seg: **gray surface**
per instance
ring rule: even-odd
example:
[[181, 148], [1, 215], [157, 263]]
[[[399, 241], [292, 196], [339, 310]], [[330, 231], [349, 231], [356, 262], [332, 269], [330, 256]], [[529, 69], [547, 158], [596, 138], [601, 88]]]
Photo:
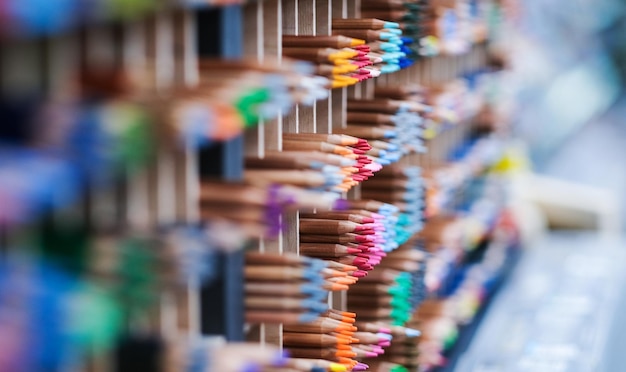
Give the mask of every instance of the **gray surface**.
[[612, 191], [618, 200], [623, 212], [622, 221], [626, 222], [626, 97], [618, 102], [609, 112], [598, 118], [578, 132], [544, 163], [536, 165], [536, 169], [540, 173], [553, 177], [581, 184], [604, 188]]
[[622, 325], [626, 322], [621, 313], [616, 311], [619, 303], [626, 300], [626, 295], [620, 297], [624, 289], [626, 251], [624, 241], [609, 241], [600, 239], [593, 233], [553, 233], [526, 252], [510, 279], [495, 298], [469, 348], [460, 361], [455, 371], [464, 372], [515, 372], [519, 371], [550, 372], [624, 371], [626, 354], [620, 347], [620, 341], [624, 341], [624, 334], [619, 327], [612, 330], [615, 324]]

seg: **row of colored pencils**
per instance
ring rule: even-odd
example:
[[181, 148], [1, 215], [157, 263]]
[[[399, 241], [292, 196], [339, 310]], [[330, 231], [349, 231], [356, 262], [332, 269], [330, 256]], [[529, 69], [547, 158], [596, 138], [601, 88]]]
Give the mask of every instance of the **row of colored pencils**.
[[284, 152], [269, 152], [261, 159], [251, 157], [246, 160], [247, 169], [244, 174], [244, 178], [252, 183], [276, 184], [277, 183], [305, 187], [312, 190], [329, 191], [340, 193], [345, 192], [370, 177], [383, 167], [364, 154], [372, 148], [365, 140], [346, 135], [334, 134], [297, 133], [299, 134], [284, 134], [282, 144]]
[[398, 244], [403, 244], [414, 234], [420, 231], [423, 225], [424, 193], [424, 187], [420, 167], [403, 167], [397, 164], [393, 164], [380, 171], [376, 177], [363, 185], [361, 193], [362, 198], [377, 200], [394, 205], [399, 209], [399, 220], [396, 228]]
[[337, 193], [311, 190], [288, 184], [276, 184], [232, 183], [209, 180], [204, 180], [201, 185], [199, 198], [200, 202], [200, 216], [203, 221], [220, 221], [229, 223], [243, 232], [246, 236], [255, 237], [275, 237], [283, 228], [281, 217], [286, 211], [301, 210], [331, 210], [344, 207], [345, 203]]
[[244, 270], [244, 275], [246, 280], [245, 289], [246, 320], [251, 323], [306, 323], [314, 321], [323, 313], [328, 311], [327, 296], [330, 291], [348, 290], [348, 285], [354, 284], [358, 278], [352, 275], [358, 270], [355, 266], [286, 253], [282, 255], [265, 253], [259, 253], [247, 252], [246, 257], [246, 264]]
[[283, 55], [312, 62], [316, 64], [315, 70], [318, 75], [329, 78], [331, 82], [329, 86], [333, 88], [339, 88], [353, 85], [364, 80], [380, 76], [382, 74], [394, 72], [410, 65], [410, 60], [407, 59], [402, 47], [406, 41], [402, 37], [402, 31], [397, 23], [373, 18], [366, 19], [332, 19], [332, 36], [284, 35], [282, 39]]
[[425, 296], [422, 282], [424, 278], [424, 253], [414, 247], [415, 243], [411, 242], [388, 254], [382, 261], [378, 268], [353, 286], [348, 294], [348, 310], [358, 313], [360, 320], [376, 322], [383, 322], [395, 325], [402, 325], [410, 319], [412, 313]]

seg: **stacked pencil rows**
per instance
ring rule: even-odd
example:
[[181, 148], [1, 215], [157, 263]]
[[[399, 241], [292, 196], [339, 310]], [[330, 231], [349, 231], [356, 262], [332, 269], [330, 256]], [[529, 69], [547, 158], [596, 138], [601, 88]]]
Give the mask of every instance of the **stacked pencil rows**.
[[[348, 101], [348, 129], [345, 133], [359, 136], [370, 140], [375, 148], [380, 147], [387, 152], [393, 152], [389, 156], [391, 162], [404, 155], [414, 152], [425, 152], [424, 141], [435, 137], [441, 130], [442, 124], [458, 122], [458, 118], [471, 116], [460, 112], [475, 112], [469, 108], [470, 104], [462, 104], [467, 97], [462, 94], [463, 90], [437, 88], [431, 87], [427, 88], [419, 85], [407, 84], [400, 86], [376, 87], [373, 99], [353, 99]], [[388, 145], [381, 144], [372, 140], [375, 139], [388, 143]], [[397, 135], [402, 132], [402, 136]]]
[[283, 45], [283, 55], [290, 57], [312, 62], [316, 64], [315, 70], [318, 75], [329, 78], [328, 88], [338, 88], [350, 86], [367, 79], [380, 75], [380, 70], [370, 67], [376, 62], [382, 62], [379, 57], [369, 56], [370, 48], [366, 46], [364, 40], [341, 35], [321, 36], [283, 35], [282, 41]]
[[371, 215], [377, 222], [383, 226], [382, 237], [376, 246], [384, 252], [389, 252], [399, 247], [399, 234], [398, 222], [400, 221], [399, 210], [395, 205], [374, 200], [370, 200], [363, 198], [360, 200], [351, 200], [346, 203], [348, 209], [364, 211], [363, 213]]
[[314, 321], [323, 313], [328, 310], [327, 298], [330, 291], [348, 290], [348, 285], [356, 282], [357, 278], [352, 275], [358, 269], [353, 266], [285, 253], [281, 255], [264, 253], [250, 252], [246, 256], [246, 264], [244, 272], [246, 281], [245, 290], [246, 320], [251, 323], [306, 323]]
[[420, 354], [418, 348], [419, 340], [421, 339], [421, 335], [414, 334], [408, 335], [395, 335], [389, 348], [385, 350], [385, 354], [379, 357], [371, 366], [371, 371], [388, 371], [392, 372], [397, 371], [417, 371], [420, 365]]
[[236, 136], [244, 129], [258, 124], [259, 119], [273, 119], [282, 112], [287, 112], [295, 103], [311, 104], [317, 100], [328, 97], [328, 80], [315, 74], [313, 64], [284, 58], [280, 62], [267, 59], [262, 64], [246, 61], [205, 59], [200, 61], [200, 85], [198, 91], [185, 92], [180, 100], [176, 100], [171, 112], [173, 122], [193, 144], [203, 138], [223, 140]]
[[[354, 326], [356, 318], [356, 313], [335, 310], [331, 309], [323, 316], [311, 323], [296, 325], [285, 325], [283, 333], [283, 343], [295, 361], [303, 361], [299, 358], [314, 359], [323, 359], [330, 363], [334, 362], [342, 364], [348, 371], [361, 371], [370, 370], [368, 364], [371, 360], [385, 354], [385, 349], [391, 345], [391, 340], [397, 335], [417, 337], [418, 331], [403, 327], [387, 327], [381, 324], [361, 322], [358, 327]], [[328, 368], [329, 371], [341, 370], [335, 367], [335, 369]]]
[[217, 223], [224, 222], [238, 227], [231, 229], [231, 234], [236, 230], [249, 237], [274, 237], [282, 230], [283, 226], [280, 216], [287, 211], [298, 210], [321, 210], [325, 211], [344, 208], [345, 203], [340, 199], [338, 193], [310, 190], [287, 184], [251, 183], [230, 183], [207, 180], [203, 180], [200, 189], [200, 216], [203, 221], [211, 221]]
[[424, 192], [423, 181], [421, 175], [421, 169], [418, 167], [403, 167], [396, 164], [386, 167], [378, 173], [376, 177], [363, 184], [362, 191], [362, 198], [377, 200], [394, 205], [400, 210], [399, 218], [396, 228], [397, 240], [398, 244], [403, 244], [414, 234], [420, 231], [423, 226]]
[[383, 74], [395, 72], [412, 64], [412, 60], [408, 58], [406, 52], [410, 50], [404, 45], [412, 43], [413, 39], [401, 37], [403, 32], [398, 23], [385, 21], [381, 19], [370, 18], [366, 19], [332, 19], [332, 36], [283, 35], [282, 41], [283, 47], [283, 55], [315, 63], [315, 73], [329, 79], [328, 87], [335, 88], [350, 86], [367, 79], [377, 77]]
[[367, 357], [362, 361], [369, 366], [368, 371], [388, 372], [393, 371], [402, 372], [415, 371], [415, 368], [410, 369], [408, 363], [405, 367], [404, 362], [408, 360], [398, 357], [400, 356], [405, 357], [409, 352], [408, 347], [405, 351], [397, 345], [402, 345], [405, 341], [410, 340], [409, 342], [417, 342], [422, 333], [415, 329], [403, 326], [393, 325], [381, 322], [368, 322], [356, 321], [358, 329], [374, 334], [385, 341], [378, 342], [384, 347], [383, 353], [373, 357]]
[[429, 107], [415, 100], [398, 100], [390, 98], [394, 92], [387, 89], [377, 88], [375, 99], [367, 100], [353, 99], [348, 101], [347, 112], [347, 121], [348, 125], [344, 132], [347, 134], [356, 135], [366, 139], [371, 142], [373, 149], [368, 153], [377, 157], [378, 161], [385, 165], [398, 161], [401, 157], [410, 153], [423, 152], [425, 149], [423, 143], [423, 133], [424, 115], [430, 111]]
[[332, 31], [334, 35], [342, 35], [364, 40], [367, 44], [370, 57], [374, 63], [381, 63], [374, 67], [382, 73], [391, 73], [407, 67], [411, 65], [412, 61], [406, 57], [406, 53], [402, 49], [406, 40], [402, 38], [402, 31], [397, 22], [389, 22], [382, 19], [370, 18], [365, 18], [361, 19], [332, 19]]
[[403, 40], [402, 51], [406, 54], [408, 58], [416, 59], [420, 56], [437, 54], [438, 50], [437, 41], [434, 37], [436, 33], [434, 13], [429, 1], [423, 0], [361, 0], [361, 15], [364, 17], [370, 17], [386, 19], [399, 23], [403, 33]]
[[411, 242], [390, 253], [384, 258], [379, 267], [352, 287], [348, 294], [348, 309], [359, 314], [359, 320], [373, 322], [381, 322], [394, 325], [404, 325], [410, 318], [414, 310], [424, 298], [425, 294], [423, 283], [425, 269], [424, 262], [424, 253], [416, 249]]
[[385, 235], [386, 227], [383, 221], [384, 217], [380, 214], [360, 209], [351, 209], [342, 211], [311, 213], [301, 213], [299, 222], [300, 244], [300, 254], [336, 261], [340, 263], [356, 266], [359, 270], [351, 274], [356, 277], [363, 277], [379, 263], [384, 255], [388, 241]]
[[[335, 183], [328, 189], [332, 191], [345, 192], [354, 186], [374, 175], [374, 173], [382, 169], [382, 165], [365, 154], [372, 148], [366, 140], [346, 135], [342, 135], [303, 133], [293, 134], [285, 133], [283, 136], [283, 149], [286, 151], [309, 151], [320, 152], [332, 155], [338, 155], [343, 158], [341, 161], [330, 164], [323, 164], [323, 170], [329, 169], [333, 174], [332, 179]], [[337, 157], [327, 156], [328, 159]], [[304, 157], [308, 156], [304, 153]]]
[[320, 359], [341, 364], [348, 370], [364, 370], [355, 359], [359, 355], [352, 347], [353, 343], [360, 342], [354, 336], [357, 329], [354, 325], [356, 314], [329, 309], [326, 313], [309, 323], [289, 325], [283, 325], [283, 345], [288, 351], [291, 358]]
[[425, 141], [433, 138], [441, 131], [445, 124], [458, 122], [460, 117], [469, 117], [476, 114], [476, 109], [472, 109], [470, 104], [462, 103], [465, 96], [463, 90], [432, 88], [426, 88], [416, 85], [407, 84], [402, 86], [376, 87], [373, 99], [352, 99], [348, 101], [347, 112], [347, 127], [343, 132], [347, 134], [357, 136], [368, 140], [372, 147], [368, 154], [375, 157], [378, 162], [385, 165], [398, 161], [401, 157], [411, 153], [421, 153], [426, 151]]

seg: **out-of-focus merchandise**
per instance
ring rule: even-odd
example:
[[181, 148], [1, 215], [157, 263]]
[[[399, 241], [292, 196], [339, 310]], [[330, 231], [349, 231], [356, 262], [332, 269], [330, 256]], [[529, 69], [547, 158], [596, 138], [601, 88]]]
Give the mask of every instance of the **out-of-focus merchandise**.
[[423, 239], [425, 250], [431, 253], [426, 260], [425, 287], [429, 296], [418, 309], [408, 324], [421, 330], [423, 334], [418, 347], [420, 351], [420, 365], [430, 368], [446, 365], [446, 356], [454, 354], [455, 342], [468, 324], [472, 322], [511, 268], [518, 256], [520, 243], [516, 225], [507, 206], [507, 186], [503, 162], [506, 158], [505, 144], [492, 135], [471, 142], [456, 156], [456, 160], [432, 169], [426, 177], [428, 192], [427, 222], [419, 236]]
[[[107, 233], [91, 234], [85, 226], [66, 224], [62, 226], [44, 226], [38, 235], [24, 240], [21, 247], [9, 247], [11, 253], [3, 260], [0, 269], [0, 297], [5, 299], [0, 311], [3, 315], [2, 341], [11, 346], [2, 358], [2, 367], [8, 371], [59, 370], [91, 358], [98, 358], [114, 351], [121, 339], [134, 335], [133, 331], [128, 331], [127, 325], [132, 324], [156, 342], [160, 339], [155, 314], [173, 310], [173, 304], [163, 305], [160, 300], [165, 296], [175, 298], [184, 294], [191, 285], [213, 280], [216, 272], [216, 255], [223, 250], [231, 250], [238, 247], [218, 246], [207, 230], [188, 228], [177, 228], [160, 235]], [[186, 322], [177, 315], [172, 320], [176, 329]], [[32, 354], [33, 347], [40, 351]]]
[[114, 21], [135, 21], [140, 20], [144, 17], [153, 15], [160, 10], [169, 9], [201, 8], [212, 6], [243, 4], [246, 0], [56, 0], [51, 2], [38, 0], [3, 0], [0, 4], [0, 35], [12, 37], [29, 37], [59, 34], [73, 30], [74, 28]]
[[[70, 100], [56, 101], [8, 95], [0, 105], [0, 115], [5, 123], [0, 130], [0, 138], [6, 145], [1, 152], [0, 173], [7, 175], [7, 181], [0, 186], [0, 200], [6, 201], [6, 207], [0, 213], [0, 223], [11, 224], [31, 221], [42, 213], [74, 203], [85, 187], [103, 188], [121, 175], [137, 171], [152, 164], [158, 168], [171, 167], [161, 172], [185, 172], [174, 168], [184, 167], [184, 148], [195, 149], [215, 141], [223, 141], [234, 138], [246, 128], [275, 117], [282, 111], [287, 111], [296, 103], [310, 103], [329, 94], [324, 88], [325, 79], [311, 75], [311, 66], [303, 62], [290, 63], [285, 59], [280, 66], [267, 62], [263, 65], [205, 59], [200, 64], [199, 85], [178, 94], [173, 90], [171, 96], [165, 99], [157, 95], [155, 86], [159, 72], [148, 68], [135, 85], [126, 78], [127, 72], [112, 70], [108, 72], [95, 70], [82, 73], [82, 83], [76, 97]], [[180, 158], [171, 165], [163, 165], [157, 150], [173, 159]], [[53, 189], [42, 185], [56, 185]], [[246, 84], [240, 84], [241, 79], [245, 79]]]
[[59, 0], [50, 2], [34, 0], [3, 0], [0, 4], [0, 21], [2, 25], [0, 33], [11, 36], [35, 36], [65, 32], [73, 28], [93, 22], [100, 22], [113, 19], [135, 19], [152, 11], [165, 4], [166, 0], [133, 0], [129, 1], [107, 0]]
[[457, 54], [467, 52], [472, 44], [483, 42], [487, 39], [489, 22], [491, 16], [490, 11], [490, 7], [493, 1], [451, 0], [433, 1], [433, 13], [435, 17], [434, 24], [435, 36], [438, 37], [440, 46], [442, 52], [452, 54]]

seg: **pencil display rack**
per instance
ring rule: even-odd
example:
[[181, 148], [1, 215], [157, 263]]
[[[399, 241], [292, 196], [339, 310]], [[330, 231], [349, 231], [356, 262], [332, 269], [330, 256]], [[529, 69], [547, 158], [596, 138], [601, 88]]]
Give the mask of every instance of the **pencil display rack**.
[[[491, 283], [504, 275], [516, 240], [516, 227], [505, 209], [506, 137], [487, 93], [497, 88], [499, 63], [489, 46], [489, 35], [499, 30], [500, 1], [384, 0], [144, 1], [67, 1], [46, 18], [46, 9], [27, 11], [30, 1], [9, 0], [0, 20], [9, 26], [0, 30], [0, 143], [4, 143], [0, 155], [0, 298], [18, 298], [16, 308], [0, 303], [0, 312], [17, 321], [0, 324], [0, 341], [16, 346], [3, 361], [11, 371], [246, 371], [437, 371], [454, 365], [454, 341], [463, 327], [470, 324]], [[18, 285], [27, 283], [35, 292]]]

